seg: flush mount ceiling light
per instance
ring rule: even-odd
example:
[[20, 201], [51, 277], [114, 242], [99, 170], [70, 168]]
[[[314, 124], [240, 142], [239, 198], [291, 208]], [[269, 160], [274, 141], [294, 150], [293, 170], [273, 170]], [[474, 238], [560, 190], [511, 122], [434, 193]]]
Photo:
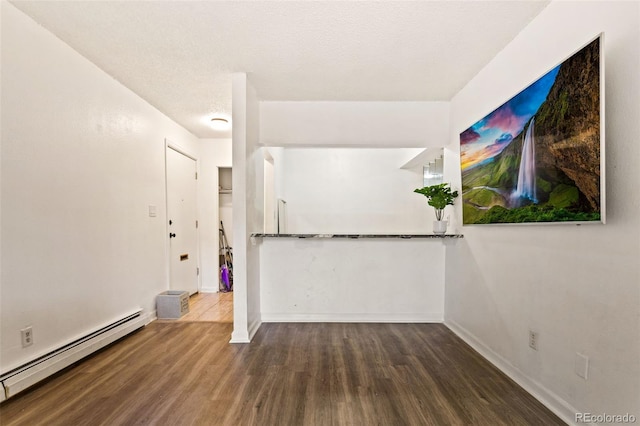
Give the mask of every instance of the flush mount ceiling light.
[[215, 130], [225, 130], [229, 129], [230, 125], [230, 121], [228, 118], [220, 117], [212, 117], [210, 121], [210, 126]]

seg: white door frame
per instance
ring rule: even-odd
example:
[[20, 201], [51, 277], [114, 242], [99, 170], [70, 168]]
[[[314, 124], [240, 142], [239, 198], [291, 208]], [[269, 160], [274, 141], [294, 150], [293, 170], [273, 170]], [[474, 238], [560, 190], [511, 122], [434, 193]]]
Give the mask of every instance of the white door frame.
[[[165, 137], [165, 149], [164, 153], [165, 171], [165, 262], [166, 266], [165, 271], [167, 288], [169, 289], [171, 285], [170, 254], [170, 245], [168, 217], [169, 202], [168, 197], [168, 175], [167, 150], [171, 149], [195, 161], [196, 167], [196, 173], [199, 178], [200, 174], [200, 164], [197, 156], [182, 146]], [[198, 226], [196, 230], [196, 264], [198, 269], [197, 280], [197, 292], [200, 292], [202, 287], [201, 282], [200, 241], [200, 231]], [[196, 217], [198, 218], [199, 207], [198, 182], [196, 182]]]

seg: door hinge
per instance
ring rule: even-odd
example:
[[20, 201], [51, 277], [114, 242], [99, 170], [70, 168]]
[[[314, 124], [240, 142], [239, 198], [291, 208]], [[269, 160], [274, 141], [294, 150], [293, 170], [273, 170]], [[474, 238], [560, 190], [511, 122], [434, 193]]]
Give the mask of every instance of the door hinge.
[[198, 174], [199, 173], [195, 172], [195, 177], [196, 181], [198, 178]]
[[198, 220], [196, 220], [195, 223], [196, 228], [198, 228], [199, 224], [198, 225]]
[[197, 274], [199, 277], [200, 270], [199, 272], [199, 267], [197, 267]]

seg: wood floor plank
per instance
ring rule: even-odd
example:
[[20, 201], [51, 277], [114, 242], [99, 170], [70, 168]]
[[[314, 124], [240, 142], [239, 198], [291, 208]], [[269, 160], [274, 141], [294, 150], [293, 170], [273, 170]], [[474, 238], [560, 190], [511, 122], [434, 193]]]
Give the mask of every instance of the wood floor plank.
[[223, 293], [197, 293], [189, 298], [189, 312], [178, 319], [168, 320], [161, 320], [164, 322], [215, 322], [233, 323], [233, 292]]
[[441, 324], [263, 324], [251, 344], [232, 345], [228, 343], [233, 324], [220, 322], [156, 321], [148, 326], [48, 380], [0, 405], [0, 422], [3, 426], [24, 425], [262, 425], [437, 425], [560, 425], [564, 423]]

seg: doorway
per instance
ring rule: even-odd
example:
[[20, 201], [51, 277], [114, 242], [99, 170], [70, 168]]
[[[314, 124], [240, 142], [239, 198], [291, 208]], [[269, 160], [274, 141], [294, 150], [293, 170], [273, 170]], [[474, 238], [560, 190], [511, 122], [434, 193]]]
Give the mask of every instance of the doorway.
[[[191, 297], [189, 303], [189, 312], [181, 317], [177, 322], [206, 322], [233, 323], [233, 306], [232, 275], [232, 270], [228, 272], [227, 278], [229, 287], [225, 286], [220, 266], [227, 264], [232, 269], [229, 256], [225, 256], [224, 246], [231, 252], [233, 241], [232, 205], [232, 167], [217, 167], [215, 171], [218, 184], [218, 188], [216, 196], [218, 199], [216, 220], [219, 231], [218, 235], [219, 245], [218, 255], [213, 259], [206, 258], [205, 262], [215, 262], [218, 272], [218, 292], [201, 292]], [[223, 233], [225, 241], [222, 243]]]
[[166, 154], [166, 174], [167, 208], [169, 251], [169, 289], [174, 290], [188, 291], [190, 295], [197, 293], [199, 288], [198, 230], [197, 213], [197, 164], [194, 158], [167, 143]]
[[218, 258], [219, 282], [219, 292], [227, 293], [232, 291], [233, 287], [233, 217], [232, 194], [232, 168], [228, 167], [218, 167], [218, 200], [218, 216], [219, 220], [218, 225], [219, 229], [218, 238], [219, 247]]

